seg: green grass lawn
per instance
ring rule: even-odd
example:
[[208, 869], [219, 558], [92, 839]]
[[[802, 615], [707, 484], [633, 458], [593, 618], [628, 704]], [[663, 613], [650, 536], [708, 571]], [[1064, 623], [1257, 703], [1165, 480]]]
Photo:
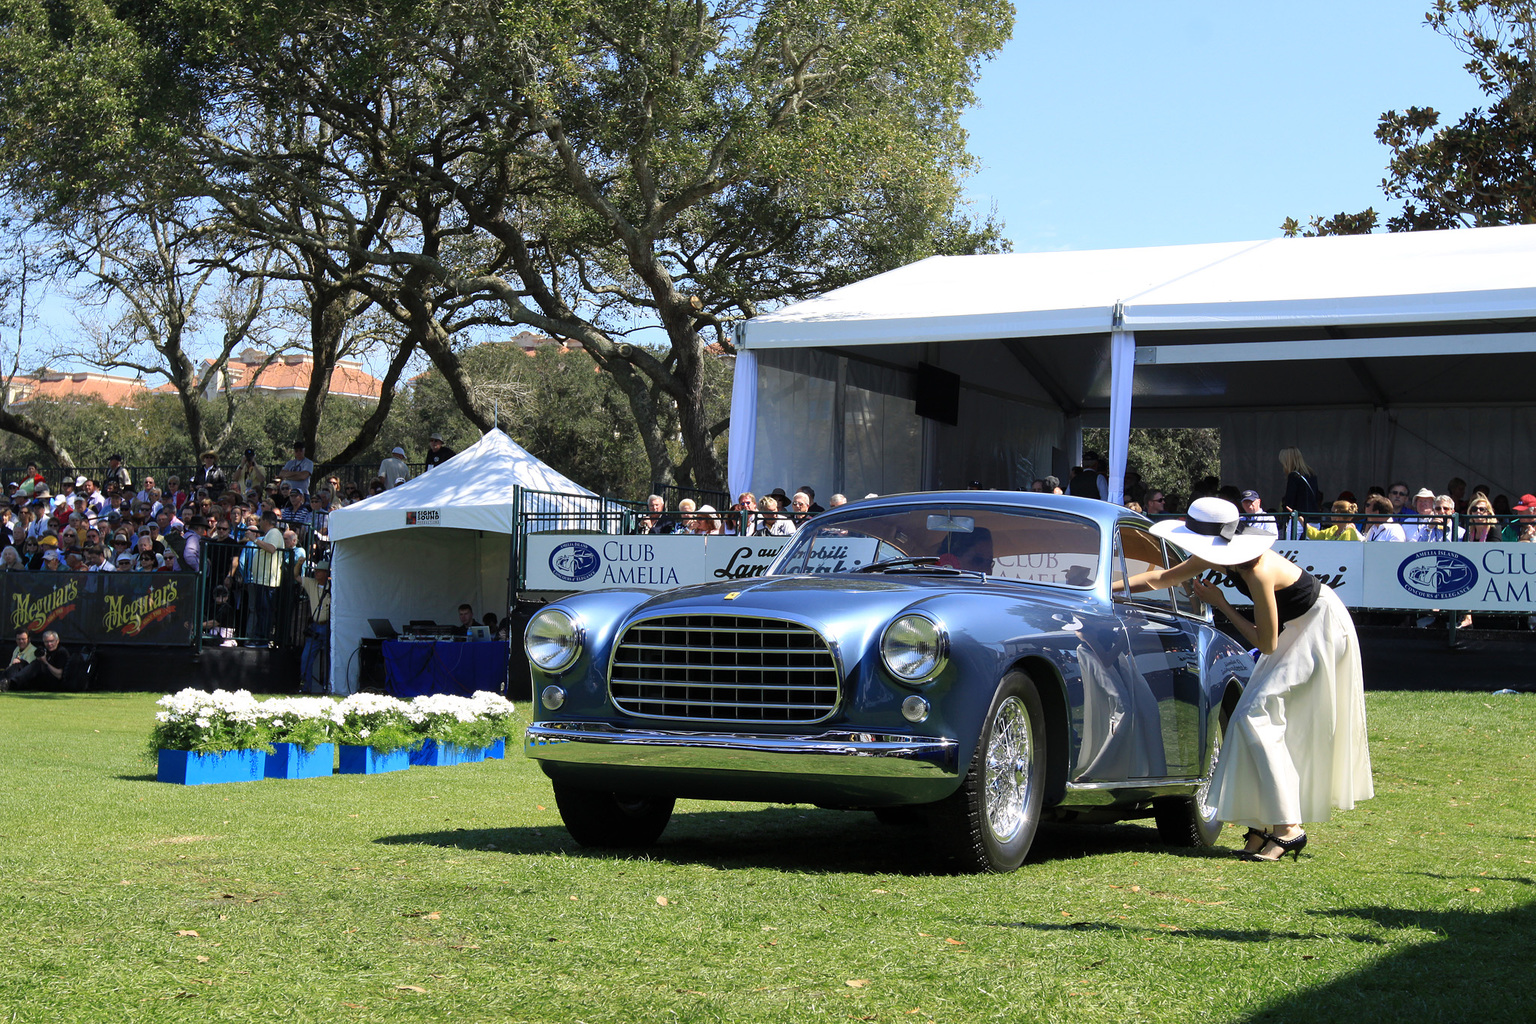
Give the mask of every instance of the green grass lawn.
[[587, 854], [565, 835], [544, 776], [514, 748], [506, 761], [398, 773], [187, 788], [158, 784], [143, 748], [154, 706], [152, 694], [0, 695], [0, 778], [4, 778], [0, 1021], [587, 1021], [1074, 1021], [1529, 1021], [1536, 1017], [1536, 808], [1530, 794], [1536, 698], [1396, 692], [1368, 696], [1377, 798], [1318, 827], [1300, 863], [1249, 865], [1223, 852], [1162, 849], [1149, 826], [1046, 827], [1027, 865], [1011, 876], [931, 875], [920, 837], [876, 823], [872, 815], [790, 806], [681, 804], [661, 842], [643, 858]]

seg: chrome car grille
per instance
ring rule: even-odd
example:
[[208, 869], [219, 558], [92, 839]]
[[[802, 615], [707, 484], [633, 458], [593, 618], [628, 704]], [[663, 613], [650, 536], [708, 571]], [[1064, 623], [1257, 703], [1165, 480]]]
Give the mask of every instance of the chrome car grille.
[[635, 623], [626, 630], [616, 648], [610, 671], [610, 695], [617, 709], [638, 717], [718, 722], [811, 723], [827, 718], [837, 706], [840, 676], [832, 650], [818, 631], [787, 620], [729, 615], [694, 614], [659, 617]]

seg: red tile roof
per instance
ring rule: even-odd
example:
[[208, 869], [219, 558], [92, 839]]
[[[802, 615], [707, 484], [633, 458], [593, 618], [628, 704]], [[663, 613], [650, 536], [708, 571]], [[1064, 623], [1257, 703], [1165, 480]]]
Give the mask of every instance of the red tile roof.
[[85, 397], [98, 398], [109, 404], [131, 407], [149, 391], [141, 379], [85, 371], [70, 373], [54, 372], [45, 370], [36, 375], [17, 375], [11, 378], [9, 404], [20, 405], [40, 398], [55, 401]]
[[[301, 394], [308, 388], [313, 366], [313, 362], [304, 356], [291, 355], [279, 357], [266, 366], [261, 366], [268, 356], [259, 350], [248, 349], [230, 359], [226, 367], [230, 387], [249, 388], [281, 394]], [[360, 362], [342, 359], [333, 371], [329, 382], [331, 394], [374, 401], [379, 399], [383, 385], [378, 379], [363, 371]]]

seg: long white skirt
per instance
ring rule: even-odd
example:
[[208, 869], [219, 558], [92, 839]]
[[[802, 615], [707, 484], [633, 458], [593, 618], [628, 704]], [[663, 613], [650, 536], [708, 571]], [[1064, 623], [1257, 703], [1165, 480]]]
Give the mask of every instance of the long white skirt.
[[1373, 796], [1358, 641], [1350, 615], [1335, 593], [1324, 584], [1314, 607], [1282, 628], [1274, 654], [1260, 657], [1229, 724], [1211, 786], [1218, 818], [1242, 826], [1261, 827], [1328, 820], [1333, 808], [1352, 809], [1356, 802]]

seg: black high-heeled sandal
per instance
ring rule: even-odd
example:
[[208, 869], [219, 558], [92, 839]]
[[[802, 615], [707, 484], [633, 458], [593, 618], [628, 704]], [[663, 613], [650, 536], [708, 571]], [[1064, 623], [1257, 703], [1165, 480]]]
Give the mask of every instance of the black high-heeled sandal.
[[[1282, 860], [1286, 854], [1292, 855], [1294, 861], [1299, 862], [1299, 853], [1307, 844], [1309, 836], [1303, 831], [1291, 839], [1282, 839], [1273, 834], [1269, 834], [1266, 842], [1271, 842], [1278, 846], [1282, 852], [1273, 861]], [[1262, 857], [1255, 854], [1250, 854], [1248, 859], [1269, 862], [1270, 858]]]
[[[1252, 856], [1258, 853], [1273, 836], [1268, 832], [1258, 828], [1249, 827], [1245, 833], [1243, 839], [1245, 847], [1237, 853], [1241, 856]], [[1259, 847], [1252, 850], [1246, 848], [1248, 841], [1256, 837], [1261, 840]]]

